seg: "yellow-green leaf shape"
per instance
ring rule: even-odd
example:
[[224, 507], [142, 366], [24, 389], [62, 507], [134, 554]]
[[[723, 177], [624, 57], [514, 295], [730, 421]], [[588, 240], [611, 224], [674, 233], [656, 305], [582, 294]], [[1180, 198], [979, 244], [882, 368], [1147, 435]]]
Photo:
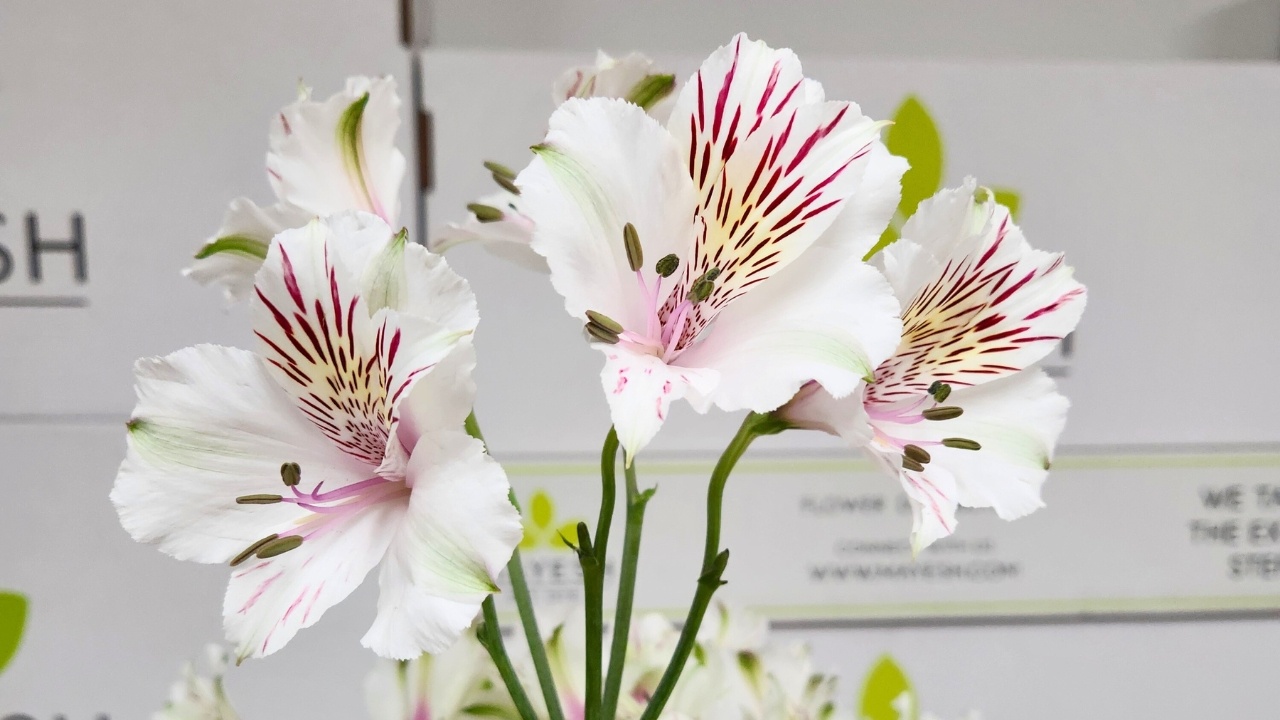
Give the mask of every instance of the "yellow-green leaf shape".
[[19, 594], [11, 592], [0, 592], [0, 672], [1, 674], [17, 652], [23, 635], [27, 614], [28, 603], [25, 597]]
[[902, 178], [902, 194], [894, 220], [879, 241], [867, 255], [868, 259], [885, 247], [898, 239], [900, 224], [914, 213], [920, 202], [934, 195], [942, 186], [944, 167], [944, 150], [941, 136], [934, 121], [924, 104], [915, 95], [909, 95], [895, 112], [892, 125], [886, 130], [884, 142], [890, 153], [906, 158], [910, 166]]
[[[918, 706], [914, 689], [906, 675], [890, 655], [883, 655], [865, 678], [861, 702], [860, 717], [866, 720], [918, 720]], [[910, 715], [905, 717], [900, 714], [898, 700], [905, 692], [910, 700]]]

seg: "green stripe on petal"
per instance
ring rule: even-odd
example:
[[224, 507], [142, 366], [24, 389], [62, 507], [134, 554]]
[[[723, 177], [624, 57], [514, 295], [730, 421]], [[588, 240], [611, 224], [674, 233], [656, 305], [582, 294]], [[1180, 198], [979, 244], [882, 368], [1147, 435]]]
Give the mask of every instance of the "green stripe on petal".
[[659, 102], [671, 94], [675, 86], [675, 76], [670, 74], [652, 74], [646, 76], [636, 83], [627, 94], [626, 99], [648, 111]]
[[268, 251], [268, 244], [248, 235], [234, 234], [217, 238], [205, 244], [195, 255], [195, 259], [204, 259], [220, 253], [231, 253], [264, 260]]
[[587, 168], [579, 161], [552, 145], [546, 143], [533, 146], [531, 150], [544, 161], [550, 173], [581, 207], [592, 210], [591, 219], [608, 218], [614, 215], [613, 206]]
[[363, 171], [364, 163], [362, 137], [362, 123], [364, 111], [371, 95], [367, 92], [349, 106], [340, 117], [337, 130], [338, 140], [348, 174], [355, 180], [369, 207], [375, 207]]
[[383, 308], [399, 309], [406, 287], [404, 254], [407, 241], [407, 229], [402, 229], [392, 239], [385, 248], [369, 265], [367, 279], [364, 285], [367, 289], [366, 300], [371, 314]]

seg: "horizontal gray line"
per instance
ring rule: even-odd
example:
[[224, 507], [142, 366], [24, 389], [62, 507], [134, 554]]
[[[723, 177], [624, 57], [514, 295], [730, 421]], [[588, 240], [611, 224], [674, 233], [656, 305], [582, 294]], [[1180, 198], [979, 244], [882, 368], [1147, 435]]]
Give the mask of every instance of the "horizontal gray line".
[[15, 308], [83, 308], [88, 306], [89, 302], [87, 297], [81, 296], [0, 296], [0, 308], [6, 307]]
[[1234, 610], [1078, 613], [1043, 615], [1004, 615], [952, 617], [948, 616], [899, 618], [771, 619], [771, 627], [782, 630], [921, 628], [1011, 626], [1047, 626], [1097, 624], [1159, 624], [1197, 622], [1232, 622], [1254, 620], [1280, 620], [1280, 610], [1269, 609], [1251, 610]]
[[128, 420], [128, 415], [123, 413], [74, 413], [58, 414], [36, 413], [0, 413], [0, 425], [111, 425], [122, 424]]

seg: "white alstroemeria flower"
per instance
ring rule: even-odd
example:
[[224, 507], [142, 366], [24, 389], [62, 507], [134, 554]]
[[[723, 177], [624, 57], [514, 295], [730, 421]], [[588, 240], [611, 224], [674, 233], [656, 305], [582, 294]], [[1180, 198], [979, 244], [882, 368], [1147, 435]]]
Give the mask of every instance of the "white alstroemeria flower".
[[1077, 324], [1085, 306], [1085, 290], [1060, 255], [1031, 249], [1006, 209], [990, 200], [977, 202], [972, 179], [959, 189], [944, 191], [924, 202], [903, 228], [902, 238], [884, 251], [885, 272], [903, 305], [903, 335], [897, 353], [877, 367], [873, 381], [849, 397], [837, 400], [814, 384], [806, 387], [779, 414], [799, 426], [825, 430], [863, 448], [889, 472], [899, 478], [914, 508], [913, 545], [916, 552], [954, 531], [956, 506], [991, 507], [1004, 519], [1016, 519], [1042, 506], [1040, 493], [1069, 405], [1051, 379], [1032, 365], [1046, 356]]
[[[468, 205], [468, 217], [460, 223], [451, 223], [430, 238], [429, 247], [437, 253], [456, 245], [477, 241], [495, 255], [532, 270], [547, 272], [546, 260], [531, 250], [533, 223], [523, 211], [520, 195], [512, 190], [513, 173], [499, 165], [487, 163], [501, 190]], [[667, 101], [675, 87], [674, 76], [657, 72], [651, 59], [641, 53], [633, 53], [619, 59], [600, 51], [593, 66], [569, 68], [556, 82], [552, 90], [552, 100], [555, 107], [571, 98], [603, 97], [623, 99], [638, 105], [659, 121], [665, 121], [670, 112], [671, 103]]]
[[519, 716], [489, 657], [472, 632], [468, 632], [448, 650], [436, 655], [423, 655], [412, 660], [380, 660], [366, 678], [365, 689], [371, 720], [452, 720], [462, 718], [496, 717], [516, 720]]
[[[569, 100], [552, 116], [546, 141], [535, 148], [538, 157], [519, 177], [525, 211], [535, 222], [534, 250], [547, 259], [554, 287], [565, 299], [567, 312], [583, 321], [607, 358], [602, 379], [619, 437], [629, 458], [647, 444], [661, 427], [672, 401], [686, 397], [700, 413], [709, 409], [771, 411], [789, 399], [806, 380], [816, 379], [838, 398], [850, 394], [896, 346], [900, 332], [897, 303], [882, 276], [857, 255], [869, 233], [846, 222], [827, 232], [844, 209], [860, 219], [878, 218], [883, 198], [898, 192], [892, 172], [869, 172], [875, 158], [901, 168], [877, 147], [880, 124], [865, 118], [852, 102], [823, 102], [821, 86], [804, 78], [796, 55], [739, 36], [709, 58], [681, 92], [666, 129], [633, 104], [605, 99]], [[876, 211], [859, 207], [862, 191]], [[886, 187], [863, 187], [873, 179]]]
[[348, 80], [345, 89], [322, 102], [310, 99], [310, 89], [302, 87], [299, 100], [284, 108], [271, 122], [266, 170], [277, 202], [264, 208], [243, 197], [233, 200], [217, 233], [204, 244], [184, 274], [203, 284], [221, 285], [230, 301], [246, 298], [272, 238], [281, 231], [302, 226], [312, 219], [351, 210], [370, 212], [395, 227], [399, 213], [399, 195], [405, 171], [405, 158], [395, 145], [400, 119], [400, 102], [393, 78], [354, 77]]
[[448, 648], [471, 623], [523, 533], [504, 472], [462, 428], [475, 392], [469, 376], [475, 360], [469, 338], [478, 321], [473, 293], [441, 258], [409, 243], [376, 216], [351, 212], [277, 235], [256, 278], [253, 317], [259, 352], [205, 345], [137, 363], [138, 403], [129, 426], [128, 452], [111, 493], [123, 525], [137, 541], [158, 543], [162, 551], [181, 559], [234, 566], [224, 604], [225, 628], [239, 658], [269, 655], [345, 597], [380, 563], [378, 615], [362, 642], [382, 656], [405, 659]]
[[191, 663], [185, 664], [182, 670], [182, 679], [173, 684], [169, 700], [164, 709], [153, 714], [152, 720], [240, 720], [227, 698], [223, 684], [223, 677], [228, 663], [227, 652], [219, 645], [209, 645], [206, 649], [208, 676], [198, 675]]

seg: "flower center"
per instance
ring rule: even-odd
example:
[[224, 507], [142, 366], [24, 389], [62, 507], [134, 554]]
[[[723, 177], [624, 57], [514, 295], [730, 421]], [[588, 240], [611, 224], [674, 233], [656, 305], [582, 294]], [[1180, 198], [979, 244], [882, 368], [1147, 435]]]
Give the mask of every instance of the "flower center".
[[343, 525], [345, 521], [381, 503], [409, 495], [410, 489], [400, 480], [375, 476], [331, 491], [322, 491], [323, 481], [319, 483], [309, 492], [300, 491], [301, 471], [299, 464], [290, 462], [281, 465], [281, 479], [291, 492], [291, 496], [272, 494], [255, 494], [236, 497], [236, 503], [242, 505], [293, 504], [309, 512], [292, 533], [270, 535], [252, 544], [230, 562], [233, 567], [253, 556], [263, 560], [297, 548], [307, 540], [313, 540]]
[[931, 454], [924, 448], [943, 446], [955, 449], [976, 450], [981, 449], [980, 443], [970, 439], [959, 437], [946, 437], [939, 440], [905, 439], [898, 436], [888, 429], [887, 425], [912, 425], [925, 421], [944, 421], [960, 417], [963, 413], [963, 408], [953, 405], [941, 405], [949, 397], [951, 390], [949, 385], [935, 381], [924, 394], [916, 398], [891, 402], [868, 400], [864, 404], [874, 435], [874, 439], [882, 448], [902, 454], [902, 468], [916, 472], [923, 471], [925, 465], [931, 461]]

